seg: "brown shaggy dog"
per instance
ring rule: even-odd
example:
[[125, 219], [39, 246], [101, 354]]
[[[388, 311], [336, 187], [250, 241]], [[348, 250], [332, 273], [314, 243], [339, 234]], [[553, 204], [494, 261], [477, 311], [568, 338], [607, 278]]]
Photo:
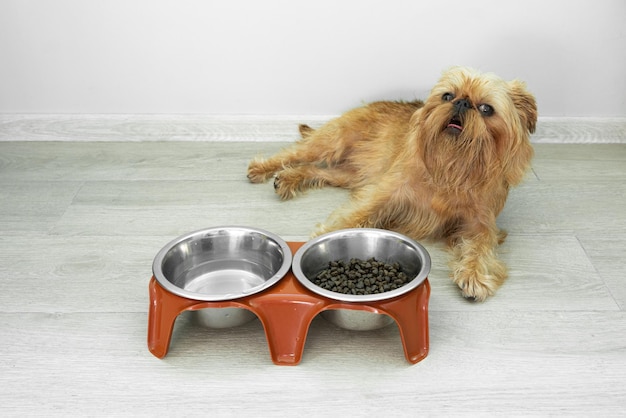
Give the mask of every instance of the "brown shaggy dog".
[[496, 255], [497, 246], [504, 241], [507, 234], [496, 226], [496, 218], [504, 207], [510, 187], [519, 184], [529, 166], [533, 153], [528, 134], [534, 132], [537, 116], [535, 99], [518, 80], [507, 82], [492, 74], [479, 73], [471, 69], [456, 67], [444, 73], [425, 102], [377, 102], [350, 111], [315, 130], [303, 125], [299, 128], [303, 139], [268, 159], [255, 159], [249, 164], [248, 177], [252, 182], [263, 182], [275, 175], [274, 190], [284, 200], [308, 188], [330, 185], [353, 190], [350, 202], [332, 213], [327, 222], [319, 227], [317, 234], [345, 228], [366, 227], [390, 229], [417, 239], [445, 239], [452, 254], [452, 278], [466, 297], [481, 301], [493, 294], [507, 276], [506, 266]]

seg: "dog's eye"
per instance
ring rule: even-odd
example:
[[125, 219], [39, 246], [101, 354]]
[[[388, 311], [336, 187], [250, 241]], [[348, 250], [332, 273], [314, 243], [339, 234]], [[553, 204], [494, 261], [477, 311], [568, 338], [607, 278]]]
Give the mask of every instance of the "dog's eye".
[[487, 104], [480, 104], [478, 107], [478, 109], [484, 117], [485, 116], [489, 116], [493, 115], [494, 111], [493, 107]]
[[442, 99], [445, 101], [451, 101], [455, 98], [454, 94], [448, 92], [443, 94]]

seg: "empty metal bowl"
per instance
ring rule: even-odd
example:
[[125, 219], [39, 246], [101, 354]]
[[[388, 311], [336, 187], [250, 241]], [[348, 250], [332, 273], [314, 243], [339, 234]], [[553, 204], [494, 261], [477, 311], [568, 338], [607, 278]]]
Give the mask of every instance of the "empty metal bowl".
[[[269, 232], [255, 228], [236, 226], [222, 226], [197, 231], [176, 238], [159, 251], [153, 262], [153, 274], [160, 285], [171, 293], [190, 299], [204, 301], [224, 301], [237, 299], [264, 291], [279, 281], [291, 267], [292, 255], [287, 243], [279, 237]], [[242, 308], [209, 308], [196, 311], [200, 322], [209, 327], [221, 328], [240, 325], [256, 317], [252, 312]]]
[[[358, 228], [335, 231], [320, 236], [304, 244], [293, 257], [292, 270], [297, 280], [309, 290], [319, 295], [342, 302], [363, 303], [386, 300], [400, 296], [416, 288], [426, 279], [430, 271], [431, 262], [429, 254], [423, 246], [411, 239], [401, 234], [386, 230]], [[409, 278], [409, 282], [403, 286], [386, 292], [363, 295], [344, 294], [323, 289], [311, 281], [322, 271], [328, 269], [330, 261], [340, 261], [348, 262], [353, 258], [364, 260], [374, 258], [379, 261], [399, 264], [402, 270]], [[370, 330], [383, 327], [394, 321], [386, 315], [366, 311], [347, 309], [325, 310], [321, 316], [340, 327], [353, 330]]]

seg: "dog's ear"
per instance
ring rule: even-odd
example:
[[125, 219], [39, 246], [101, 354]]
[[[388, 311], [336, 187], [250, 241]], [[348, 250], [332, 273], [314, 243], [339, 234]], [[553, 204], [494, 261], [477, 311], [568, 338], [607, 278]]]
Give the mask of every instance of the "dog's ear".
[[510, 95], [525, 127], [531, 133], [535, 133], [537, 118], [537, 108], [534, 96], [528, 92], [524, 83], [518, 80], [513, 80], [508, 83], [509, 85]]

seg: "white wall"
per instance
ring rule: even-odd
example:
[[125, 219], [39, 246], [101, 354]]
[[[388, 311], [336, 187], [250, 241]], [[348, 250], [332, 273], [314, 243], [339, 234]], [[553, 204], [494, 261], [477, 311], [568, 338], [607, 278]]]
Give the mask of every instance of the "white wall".
[[444, 68], [457, 63], [495, 72], [506, 78], [523, 78], [537, 97], [541, 116], [626, 117], [626, 0], [379, 0], [221, 0], [1, 0], [0, 5], [0, 113], [191, 113], [214, 114], [337, 114], [366, 100], [423, 98]]

